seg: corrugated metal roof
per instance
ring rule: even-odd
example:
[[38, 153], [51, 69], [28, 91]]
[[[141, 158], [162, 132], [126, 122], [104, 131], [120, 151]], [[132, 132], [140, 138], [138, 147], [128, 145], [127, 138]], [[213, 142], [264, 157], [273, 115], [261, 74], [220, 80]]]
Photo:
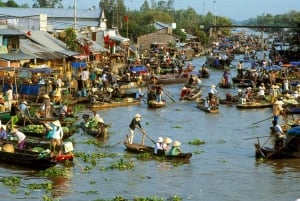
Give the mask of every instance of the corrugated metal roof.
[[101, 45], [95, 42], [96, 41], [89, 40], [91, 39], [80, 37], [82, 38], [79, 38], [77, 39], [79, 43], [83, 46], [86, 43], [88, 43], [89, 47], [89, 50], [94, 53], [99, 52], [108, 52], [109, 50], [105, 48]]
[[72, 56], [80, 54], [80, 53], [68, 50], [66, 46], [66, 44], [50, 35], [50, 34], [44, 31], [40, 31], [35, 30], [31, 31], [30, 30], [30, 35], [26, 34], [26, 37], [39, 44], [44, 47], [48, 48], [48, 51], [53, 52], [61, 53], [67, 56]]
[[32, 55], [26, 54], [22, 52], [17, 52], [17, 53], [1, 54], [0, 53], [0, 58], [8, 61], [12, 61], [23, 60], [34, 59], [38, 57]]
[[[53, 16], [54, 18], [61, 17], [74, 17], [74, 9], [52, 8], [5, 8], [1, 7], [0, 10], [0, 16], [5, 16], [20, 17], [38, 15], [43, 14], [47, 14], [47, 16], [52, 18]], [[101, 10], [99, 9], [78, 9], [77, 8], [76, 13], [77, 18], [99, 18], [100, 16]]]
[[28, 54], [38, 56], [36, 57], [41, 58], [47, 60], [47, 59], [50, 60], [61, 59], [65, 57], [64, 55], [58, 53], [52, 52], [49, 49], [38, 44], [33, 42], [29, 39], [20, 39], [20, 49], [22, 52], [26, 52]]
[[24, 35], [24, 32], [21, 31], [16, 29], [0, 29], [0, 35]]

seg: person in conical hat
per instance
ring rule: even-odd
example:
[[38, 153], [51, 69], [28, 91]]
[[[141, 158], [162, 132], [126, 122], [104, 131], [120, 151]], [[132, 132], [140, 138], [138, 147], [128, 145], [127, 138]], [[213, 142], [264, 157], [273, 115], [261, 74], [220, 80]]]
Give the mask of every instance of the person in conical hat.
[[52, 129], [49, 132], [52, 134], [47, 136], [51, 139], [51, 151], [50, 156], [53, 157], [57, 151], [59, 156], [62, 152], [62, 144], [63, 134], [64, 136], [63, 130], [61, 126], [61, 124], [59, 120], [58, 120], [51, 122], [51, 124]]
[[164, 153], [163, 148], [163, 138], [162, 137], [158, 137], [158, 139], [156, 143], [155, 142], [154, 154], [157, 154]]
[[142, 117], [138, 112], [131, 121], [129, 125], [129, 132], [128, 139], [128, 143], [131, 144], [133, 143], [134, 133], [135, 128], [138, 128], [143, 131], [143, 129], [140, 123], [141, 117]]
[[176, 142], [175, 140], [170, 150], [167, 154], [167, 155], [176, 156], [180, 154], [181, 152], [181, 147], [180, 149], [181, 142], [180, 142], [176, 140]]
[[43, 105], [45, 112], [45, 118], [50, 118], [51, 114], [50, 116], [51, 112], [50, 114], [51, 110], [51, 105], [50, 98], [48, 94], [44, 94], [43, 96], [44, 100], [43, 101]]
[[18, 147], [19, 149], [23, 149], [25, 144], [26, 139], [26, 135], [17, 129], [18, 128], [13, 127], [11, 131], [10, 132], [11, 134], [17, 137], [18, 141]]
[[163, 149], [165, 152], [166, 153], [171, 149], [170, 144], [172, 143], [172, 139], [168, 137], [167, 137], [163, 139]]

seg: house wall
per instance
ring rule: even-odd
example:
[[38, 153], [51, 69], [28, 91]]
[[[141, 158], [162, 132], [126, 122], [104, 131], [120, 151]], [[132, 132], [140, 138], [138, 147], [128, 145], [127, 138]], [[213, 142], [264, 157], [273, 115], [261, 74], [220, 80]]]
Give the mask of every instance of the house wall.
[[157, 32], [144, 35], [140, 36], [137, 40], [138, 48], [143, 49], [149, 49], [152, 42], [153, 43], [155, 42], [160, 43], [171, 43], [175, 44], [176, 40], [176, 38], [172, 35], [168, 33], [168, 29], [164, 30], [161, 30]]

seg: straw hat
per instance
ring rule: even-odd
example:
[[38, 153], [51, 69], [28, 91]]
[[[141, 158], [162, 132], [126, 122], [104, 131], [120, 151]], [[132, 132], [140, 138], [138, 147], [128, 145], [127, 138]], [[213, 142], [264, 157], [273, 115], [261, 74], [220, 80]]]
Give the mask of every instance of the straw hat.
[[54, 126], [60, 127], [61, 125], [59, 120], [58, 120], [51, 122]]
[[141, 115], [137, 113], [134, 117], [137, 118], [141, 118], [142, 116]]
[[47, 94], [45, 94], [41, 97], [48, 99], [50, 99], [49, 95]]
[[238, 93], [242, 92], [242, 89], [238, 89], [237, 91]]
[[175, 141], [173, 145], [174, 146], [178, 147], [179, 146], [181, 145], [181, 142], [177, 141]]
[[22, 104], [28, 105], [27, 101], [23, 101]]
[[1, 125], [1, 128], [6, 131], [7, 128], [6, 125]]
[[215, 88], [216, 86], [215, 85], [211, 85], [211, 88]]
[[54, 128], [47, 123], [44, 123], [44, 125], [47, 129], [52, 130]]
[[300, 87], [300, 84], [297, 84], [296, 87]]
[[96, 118], [96, 121], [99, 123], [104, 123], [104, 122], [103, 118], [99, 117], [100, 118]]
[[162, 143], [164, 139], [162, 137], [158, 137], [158, 142], [161, 143]]
[[12, 134], [14, 134], [18, 132], [18, 129], [16, 128], [11, 128], [13, 129], [9, 132]]
[[164, 138], [163, 142], [166, 144], [170, 144], [172, 141], [172, 139], [168, 137]]
[[281, 101], [278, 101], [278, 100], [273, 103], [276, 105], [277, 105], [281, 104]]

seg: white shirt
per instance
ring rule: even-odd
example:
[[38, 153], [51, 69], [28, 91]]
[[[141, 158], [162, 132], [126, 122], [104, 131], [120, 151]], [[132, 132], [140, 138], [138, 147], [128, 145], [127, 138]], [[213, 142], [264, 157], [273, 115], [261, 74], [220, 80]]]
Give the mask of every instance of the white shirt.
[[259, 90], [258, 95], [263, 96], [265, 95], [265, 87], [263, 86], [259, 86]]

